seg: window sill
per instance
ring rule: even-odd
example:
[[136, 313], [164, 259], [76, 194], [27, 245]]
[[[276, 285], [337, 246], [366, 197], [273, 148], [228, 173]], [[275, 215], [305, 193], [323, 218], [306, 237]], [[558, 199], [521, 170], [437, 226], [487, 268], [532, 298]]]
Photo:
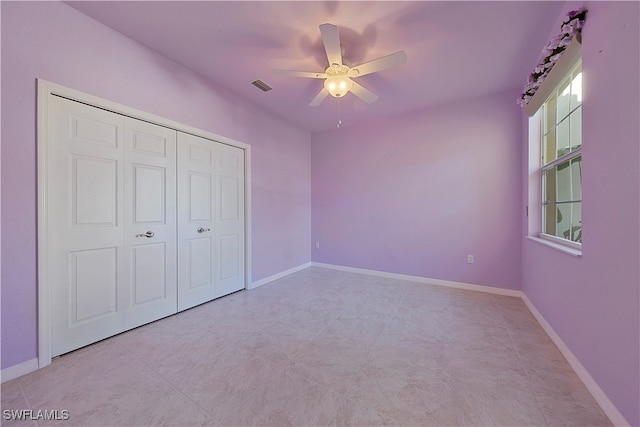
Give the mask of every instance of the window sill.
[[570, 247], [557, 243], [539, 237], [531, 236], [527, 236], [528, 239], [533, 241], [555, 249], [578, 258], [582, 256], [582, 250]]

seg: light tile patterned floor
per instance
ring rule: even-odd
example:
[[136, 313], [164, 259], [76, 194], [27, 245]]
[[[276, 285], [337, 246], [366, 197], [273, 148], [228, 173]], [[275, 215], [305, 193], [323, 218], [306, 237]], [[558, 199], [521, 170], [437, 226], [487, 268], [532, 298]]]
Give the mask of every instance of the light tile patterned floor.
[[[70, 420], [37, 424], [74, 426], [137, 425], [273, 425], [365, 425], [460, 426], [464, 425], [563, 426], [611, 425], [607, 418], [520, 299], [355, 274], [312, 267], [251, 291], [243, 291], [120, 335], [56, 359], [51, 366], [2, 385], [2, 409], [69, 410]], [[2, 425], [15, 424], [4, 419]]]

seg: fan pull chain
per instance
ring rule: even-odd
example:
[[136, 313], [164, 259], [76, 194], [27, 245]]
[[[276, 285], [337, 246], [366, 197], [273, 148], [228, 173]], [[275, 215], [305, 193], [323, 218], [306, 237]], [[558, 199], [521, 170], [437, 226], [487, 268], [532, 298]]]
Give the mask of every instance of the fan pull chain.
[[337, 128], [341, 128], [340, 127], [342, 123], [341, 116], [341, 98], [338, 98], [337, 101], [338, 115], [338, 119]]

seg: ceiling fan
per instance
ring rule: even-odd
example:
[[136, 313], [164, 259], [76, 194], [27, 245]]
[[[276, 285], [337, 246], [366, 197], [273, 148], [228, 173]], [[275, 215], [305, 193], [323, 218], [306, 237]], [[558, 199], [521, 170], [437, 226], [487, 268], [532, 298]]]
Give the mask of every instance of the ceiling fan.
[[329, 95], [339, 99], [350, 92], [369, 104], [374, 102], [379, 97], [353, 80], [355, 78], [394, 67], [405, 63], [407, 59], [406, 52], [400, 51], [356, 66], [348, 67], [343, 62], [338, 26], [326, 23], [319, 26], [329, 65], [324, 72], [310, 72], [273, 69], [273, 73], [286, 76], [325, 79], [323, 88], [311, 102], [309, 106], [317, 106]]

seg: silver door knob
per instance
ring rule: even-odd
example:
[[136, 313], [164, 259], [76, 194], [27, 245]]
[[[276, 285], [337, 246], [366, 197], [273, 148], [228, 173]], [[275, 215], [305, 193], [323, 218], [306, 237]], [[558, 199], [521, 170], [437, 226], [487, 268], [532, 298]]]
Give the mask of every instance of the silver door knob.
[[198, 233], [210, 232], [211, 230], [212, 229], [208, 228], [199, 227], [197, 230]]
[[147, 231], [147, 232], [139, 234], [136, 234], [136, 237], [145, 237], [150, 238], [154, 237], [154, 232], [152, 231]]

